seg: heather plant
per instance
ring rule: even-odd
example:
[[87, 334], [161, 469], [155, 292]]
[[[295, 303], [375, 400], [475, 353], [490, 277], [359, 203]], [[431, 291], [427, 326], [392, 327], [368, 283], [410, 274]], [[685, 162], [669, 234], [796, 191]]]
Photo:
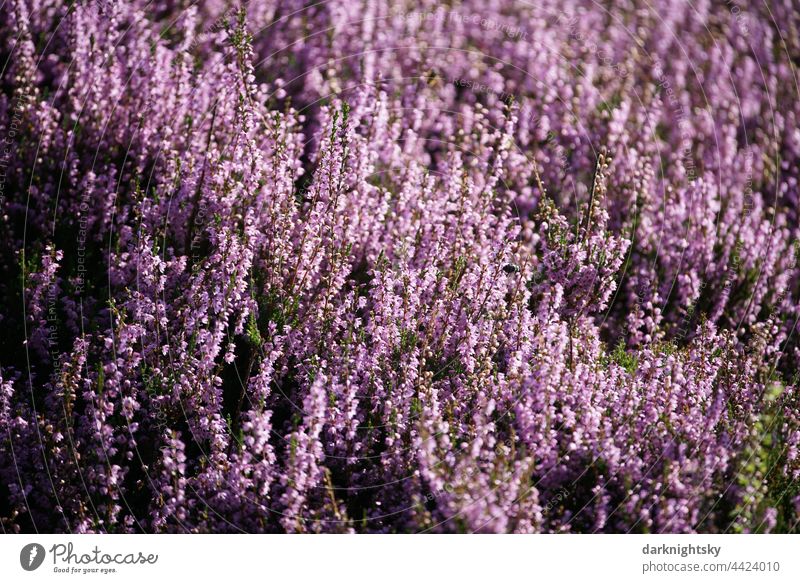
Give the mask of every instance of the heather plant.
[[7, 532], [794, 532], [800, 519], [800, 402], [797, 367], [800, 111], [794, 67], [800, 57], [800, 25], [792, 3], [775, 0], [731, 10], [732, 3], [525, 1], [252, 0], [244, 3], [171, 1], [79, 2], [12, 0], [0, 6], [0, 205], [0, 324], [0, 525]]

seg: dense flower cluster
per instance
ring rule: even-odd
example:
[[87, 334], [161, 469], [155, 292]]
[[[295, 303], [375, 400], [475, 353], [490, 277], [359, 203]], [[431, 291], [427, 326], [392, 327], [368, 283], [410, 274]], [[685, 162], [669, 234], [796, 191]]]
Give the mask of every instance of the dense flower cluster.
[[800, 102], [795, 67], [800, 61], [800, 21], [793, 0], [740, 1], [433, 0], [253, 0], [249, 2], [8, 0], [0, 5], [0, 298], [0, 523], [4, 532], [714, 532], [797, 531], [800, 512], [800, 394], [798, 387], [800, 292]]

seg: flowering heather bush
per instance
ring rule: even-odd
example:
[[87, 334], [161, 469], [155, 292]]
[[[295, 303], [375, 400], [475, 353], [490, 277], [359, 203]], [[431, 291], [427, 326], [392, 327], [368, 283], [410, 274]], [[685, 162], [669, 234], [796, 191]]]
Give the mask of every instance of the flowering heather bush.
[[253, 0], [240, 6], [221, 2], [10, 0], [0, 5], [0, 298], [0, 523], [4, 532], [797, 532], [800, 513], [799, 275], [800, 195], [800, 103], [795, 67], [800, 61], [800, 18], [792, 0], [722, 1], [460, 0]]

